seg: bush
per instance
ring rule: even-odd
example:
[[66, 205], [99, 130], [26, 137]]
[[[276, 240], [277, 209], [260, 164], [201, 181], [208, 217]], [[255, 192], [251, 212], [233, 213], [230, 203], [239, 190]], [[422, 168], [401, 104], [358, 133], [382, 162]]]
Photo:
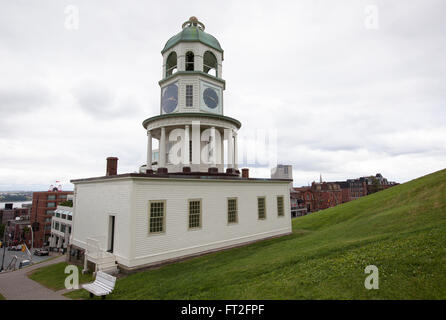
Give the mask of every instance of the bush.
[[64, 201], [58, 204], [62, 206], [73, 207], [73, 203], [72, 200], [68, 200]]

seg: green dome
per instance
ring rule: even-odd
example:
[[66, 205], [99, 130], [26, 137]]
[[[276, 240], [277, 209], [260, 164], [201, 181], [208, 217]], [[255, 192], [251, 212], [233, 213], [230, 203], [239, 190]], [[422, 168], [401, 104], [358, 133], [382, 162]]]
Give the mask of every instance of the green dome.
[[180, 42], [200, 42], [223, 53], [223, 50], [220, 45], [217, 39], [211, 35], [203, 31], [199, 26], [195, 25], [188, 25], [190, 26], [184, 27], [182, 31], [169, 39], [165, 45], [161, 53], [163, 53], [175, 45]]

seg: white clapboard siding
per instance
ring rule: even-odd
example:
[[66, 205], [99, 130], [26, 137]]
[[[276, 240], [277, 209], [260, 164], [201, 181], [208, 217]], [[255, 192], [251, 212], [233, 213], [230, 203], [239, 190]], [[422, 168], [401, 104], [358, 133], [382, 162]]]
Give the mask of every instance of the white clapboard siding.
[[[126, 267], [132, 268], [171, 259], [274, 236], [282, 235], [291, 232], [291, 225], [289, 191], [289, 182], [231, 180], [199, 179], [201, 180], [137, 178], [126, 177], [119, 180], [114, 179], [76, 184], [76, 203], [73, 233], [73, 244], [81, 246], [87, 237], [95, 235], [104, 236], [108, 235], [108, 215], [115, 214], [115, 239], [114, 254], [118, 263]], [[164, 200], [166, 205], [166, 231], [160, 234], [149, 234], [149, 200]], [[202, 228], [192, 230], [188, 228], [188, 199], [202, 199]], [[238, 198], [238, 224], [227, 224], [227, 200], [230, 196]], [[257, 196], [266, 196], [266, 220], [258, 220]], [[284, 217], [277, 217], [277, 195], [284, 196]]]

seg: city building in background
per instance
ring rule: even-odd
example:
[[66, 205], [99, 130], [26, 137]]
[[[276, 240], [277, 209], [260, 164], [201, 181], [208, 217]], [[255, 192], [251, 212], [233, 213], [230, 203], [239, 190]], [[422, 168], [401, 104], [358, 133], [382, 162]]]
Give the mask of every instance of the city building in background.
[[63, 191], [61, 185], [57, 186], [51, 186], [49, 191], [35, 192], [33, 194], [31, 213], [30, 219], [34, 232], [34, 248], [40, 248], [49, 245], [49, 239], [51, 235], [51, 220], [55, 211], [57, 206], [62, 202], [68, 201], [67, 200], [68, 195], [72, 195], [73, 191]]
[[31, 205], [29, 204], [22, 204], [22, 206], [17, 208], [17, 207], [13, 208], [13, 203], [6, 203], [4, 209], [0, 209], [0, 223], [5, 225], [8, 220], [13, 220], [17, 217], [28, 217], [29, 220], [29, 218], [31, 209]]
[[321, 175], [319, 183], [314, 182], [309, 186], [305, 186], [296, 188], [292, 188], [290, 195], [291, 211], [292, 218], [305, 215], [309, 213], [314, 212], [336, 206], [336, 205], [358, 199], [369, 194], [383, 190], [399, 184], [395, 182], [390, 182], [379, 173], [374, 176], [368, 176], [355, 179], [347, 179], [346, 181], [328, 182], [323, 182]]
[[31, 244], [31, 235], [30, 220], [31, 204], [23, 204], [19, 207], [14, 207], [14, 203], [5, 203], [4, 209], [0, 209], [0, 224], [4, 225], [6, 235], [5, 238], [7, 246], [20, 244], [25, 242], [29, 247]]
[[277, 167], [271, 169], [271, 179], [286, 179], [291, 180], [290, 185], [290, 190], [293, 186], [293, 181], [292, 183], [293, 178], [292, 169], [292, 165], [288, 165], [278, 164]]
[[292, 180], [293, 179], [292, 170], [292, 165], [284, 165], [280, 164], [276, 167], [271, 169], [271, 178], [274, 179], [288, 179]]
[[56, 209], [53, 214], [51, 224], [51, 234], [49, 244], [50, 250], [53, 251], [66, 252], [68, 246], [72, 228], [73, 209], [72, 206], [73, 195], [67, 195], [67, 202], [63, 202], [64, 205], [58, 205]]
[[7, 236], [6, 241], [7, 246], [22, 244], [25, 243], [30, 249], [32, 246], [32, 240], [31, 225], [29, 220], [29, 216], [20, 216], [22, 217], [17, 217], [13, 220], [9, 220], [6, 224], [6, 228], [5, 228]]

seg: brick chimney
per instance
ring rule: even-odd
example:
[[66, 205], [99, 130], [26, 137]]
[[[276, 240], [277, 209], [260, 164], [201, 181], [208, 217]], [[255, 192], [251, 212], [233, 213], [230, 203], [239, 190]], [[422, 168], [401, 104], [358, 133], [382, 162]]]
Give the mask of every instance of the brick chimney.
[[116, 157], [109, 157], [105, 160], [107, 160], [106, 175], [107, 176], [117, 175], [117, 168], [118, 158]]
[[242, 178], [249, 178], [249, 169], [247, 168], [242, 168]]

